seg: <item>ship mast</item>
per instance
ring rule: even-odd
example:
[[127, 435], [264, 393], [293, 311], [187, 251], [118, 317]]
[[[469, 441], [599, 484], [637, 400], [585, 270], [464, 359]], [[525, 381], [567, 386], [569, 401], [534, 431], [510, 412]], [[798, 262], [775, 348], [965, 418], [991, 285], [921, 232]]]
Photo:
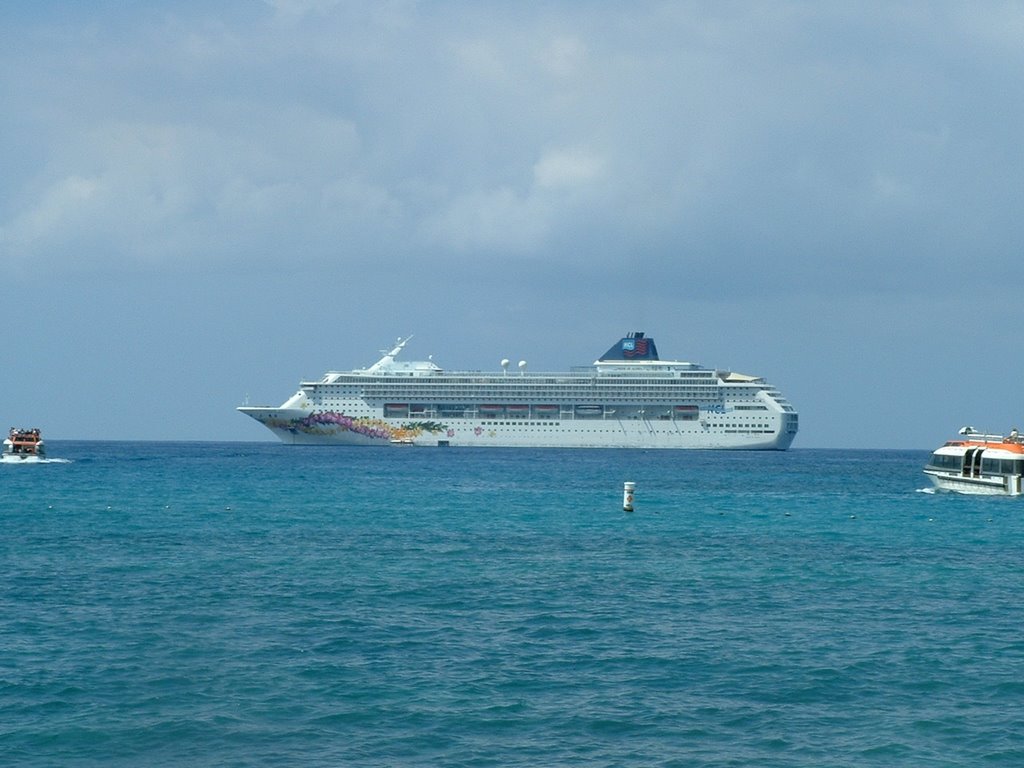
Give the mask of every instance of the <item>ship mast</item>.
[[368, 369], [369, 372], [372, 372], [388, 368], [394, 362], [394, 358], [399, 354], [406, 344], [412, 338], [412, 334], [404, 339], [399, 338], [393, 348], [389, 351], [385, 349], [380, 350], [383, 357]]

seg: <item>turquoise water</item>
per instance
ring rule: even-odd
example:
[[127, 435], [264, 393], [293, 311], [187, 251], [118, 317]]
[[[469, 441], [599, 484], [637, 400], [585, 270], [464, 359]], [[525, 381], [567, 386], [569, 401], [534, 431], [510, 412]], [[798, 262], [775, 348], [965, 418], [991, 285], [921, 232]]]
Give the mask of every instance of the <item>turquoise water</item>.
[[[786, 453], [317, 448], [265, 444], [52, 442], [49, 453], [72, 463], [0, 467], [0, 764], [7, 766], [957, 766], [1024, 765], [1024, 607], [1024, 501], [924, 493], [926, 452], [794, 450]], [[637, 482], [635, 512], [621, 511], [624, 480]]]

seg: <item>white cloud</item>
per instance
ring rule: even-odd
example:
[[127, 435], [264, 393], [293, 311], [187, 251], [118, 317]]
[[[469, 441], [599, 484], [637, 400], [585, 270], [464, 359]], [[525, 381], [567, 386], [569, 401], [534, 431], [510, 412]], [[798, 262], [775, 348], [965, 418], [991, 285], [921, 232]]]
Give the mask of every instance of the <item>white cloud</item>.
[[69, 243], [79, 238], [82, 230], [88, 228], [97, 210], [103, 207], [102, 198], [105, 192], [99, 179], [71, 176], [56, 180], [40, 192], [34, 206], [17, 214], [0, 228], [0, 270], [7, 269], [15, 273], [38, 270], [41, 261], [48, 268], [64, 266], [44, 257], [52, 249], [66, 249]]
[[547, 151], [534, 166], [534, 176], [537, 186], [543, 188], [573, 187], [585, 185], [601, 178], [604, 174], [606, 164], [603, 158], [585, 148], [570, 148]]
[[[499, 7], [395, 2], [372, 6], [327, 0], [268, 0], [269, 13], [216, 4], [166, 23], [122, 22], [140, 34], [116, 37], [94, 22], [75, 47], [74, 27], [3, 53], [33, 86], [8, 89], [6, 175], [0, 207], [0, 247], [7, 262], [18, 252], [31, 253], [54, 269], [81, 261], [195, 264], [265, 259], [288, 242], [301, 243], [312, 258], [331, 259], [339, 240], [379, 261], [398, 248], [425, 264], [452, 252], [532, 253], [553, 263], [573, 260], [562, 244], [585, 236], [610, 264], [620, 243], [636, 243], [685, 279], [689, 265], [678, 253], [740, 265], [754, 243], [775, 250], [776, 274], [820, 275], [823, 291], [845, 286], [802, 262], [840, 237], [854, 253], [858, 232], [897, 207], [918, 204], [919, 227], [941, 218], [971, 190], [979, 210], [999, 211], [1019, 184], [1011, 171], [1020, 116], [1001, 97], [1012, 91], [1015, 68], [1004, 69], [1011, 82], [947, 93], [940, 89], [959, 65], [932, 61], [938, 49], [918, 41], [942, 39], [980, 54], [977, 41], [1020, 15], [1004, 11], [972, 14], [971, 23], [928, 12], [867, 15], [845, 9], [787, 7], [784, 12], [745, 7], [640, 5], [629, 10], [554, 4], [542, 12], [508, 12]], [[22, 146], [33, 147], [41, 162], [13, 173]], [[994, 127], [983, 106], [998, 96], [1002, 128]], [[1008, 49], [990, 54], [987, 71], [1018, 56]], [[746, 290], [764, 288], [751, 277]]]
[[554, 75], [561, 78], [569, 78], [580, 74], [586, 61], [587, 51], [585, 43], [577, 37], [571, 36], [559, 36], [552, 40], [548, 44], [541, 52], [539, 58], [543, 66]]
[[264, 3], [272, 8], [281, 15], [289, 17], [300, 17], [310, 13], [324, 13], [339, 6], [344, 0], [263, 0]]
[[463, 69], [474, 78], [484, 82], [503, 83], [509, 81], [510, 73], [505, 60], [497, 44], [487, 39], [475, 39], [467, 41], [460, 41], [454, 45], [455, 54]]
[[500, 253], [533, 253], [544, 249], [556, 223], [567, 218], [574, 218], [588, 188], [604, 177], [605, 159], [582, 147], [546, 151], [532, 167], [533, 183], [521, 193], [506, 185], [492, 189], [460, 194], [453, 196], [440, 214], [428, 214], [425, 229], [430, 239], [461, 251], [492, 251]]
[[457, 196], [440, 215], [429, 217], [424, 227], [427, 237], [459, 251], [468, 251], [480, 255], [496, 251], [500, 253], [527, 252], [541, 246], [548, 229], [548, 213], [537, 206], [531, 198], [518, 195], [510, 188], [503, 187], [492, 190]]
[[873, 178], [873, 190], [876, 200], [881, 203], [903, 207], [911, 205], [917, 200], [918, 196], [914, 185], [907, 181], [888, 174], [877, 172]]

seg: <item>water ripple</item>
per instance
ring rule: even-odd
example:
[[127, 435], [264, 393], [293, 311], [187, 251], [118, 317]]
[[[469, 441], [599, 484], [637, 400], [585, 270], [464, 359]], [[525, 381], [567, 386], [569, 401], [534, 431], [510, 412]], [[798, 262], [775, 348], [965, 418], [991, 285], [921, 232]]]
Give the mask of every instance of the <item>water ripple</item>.
[[[1024, 612], [1018, 603], [1024, 521], [1017, 506], [919, 492], [921, 455], [797, 451], [782, 455], [680, 455], [628, 452], [378, 451], [291, 451], [279, 446], [209, 446], [199, 460], [193, 446], [140, 444], [66, 446], [70, 464], [8, 473], [0, 524], [0, 716], [0, 759], [16, 766], [85, 765], [777, 766], [1020, 765], [1024, 733], [1015, 707], [1024, 691]], [[622, 514], [620, 479], [638, 481], [637, 512]]]

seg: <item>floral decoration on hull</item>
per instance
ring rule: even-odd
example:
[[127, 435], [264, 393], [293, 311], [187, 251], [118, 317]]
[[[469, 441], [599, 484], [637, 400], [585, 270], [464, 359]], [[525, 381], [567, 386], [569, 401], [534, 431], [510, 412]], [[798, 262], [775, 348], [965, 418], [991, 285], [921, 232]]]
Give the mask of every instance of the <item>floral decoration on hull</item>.
[[286, 430], [295, 434], [299, 433], [314, 434], [335, 433], [349, 431], [372, 439], [387, 440], [403, 440], [412, 439], [426, 433], [435, 434], [447, 430], [445, 425], [432, 421], [409, 422], [395, 427], [381, 419], [358, 417], [354, 418], [343, 413], [334, 411], [324, 411], [310, 414], [304, 418], [287, 420], [280, 419], [266, 421], [268, 427]]

